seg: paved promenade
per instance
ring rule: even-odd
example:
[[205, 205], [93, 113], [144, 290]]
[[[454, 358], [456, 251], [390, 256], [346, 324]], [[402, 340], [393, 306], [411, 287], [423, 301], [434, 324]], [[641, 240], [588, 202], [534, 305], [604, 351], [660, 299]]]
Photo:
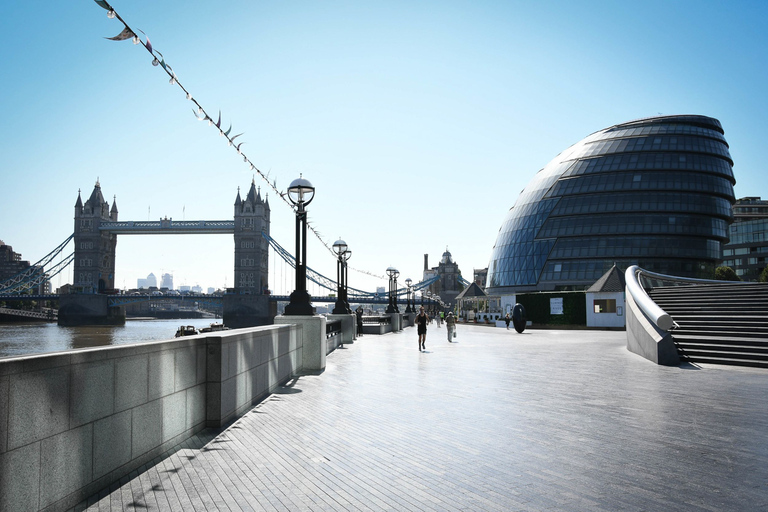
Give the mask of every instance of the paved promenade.
[[425, 353], [418, 352], [415, 329], [381, 336], [368, 335], [330, 355], [323, 375], [300, 377], [263, 402], [223, 432], [207, 432], [190, 440], [172, 455], [75, 508], [78, 510], [257, 510], [570, 511], [768, 511], [768, 371], [714, 366], [660, 367], [625, 350], [625, 332], [527, 330], [524, 334], [483, 326], [459, 326], [457, 343], [447, 343], [445, 328], [430, 326]]

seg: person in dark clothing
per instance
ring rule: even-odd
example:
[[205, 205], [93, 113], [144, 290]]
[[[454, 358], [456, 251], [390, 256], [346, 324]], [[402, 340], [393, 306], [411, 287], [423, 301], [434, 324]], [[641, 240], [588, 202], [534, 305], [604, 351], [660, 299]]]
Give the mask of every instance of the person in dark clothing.
[[355, 312], [357, 320], [357, 335], [362, 337], [363, 333], [363, 310], [361, 306], [358, 306], [358, 307]]
[[415, 318], [417, 325], [417, 329], [419, 345], [419, 351], [425, 350], [425, 342], [427, 330], [427, 324], [431, 318], [426, 314], [423, 306], [421, 306], [419, 310], [419, 314]]

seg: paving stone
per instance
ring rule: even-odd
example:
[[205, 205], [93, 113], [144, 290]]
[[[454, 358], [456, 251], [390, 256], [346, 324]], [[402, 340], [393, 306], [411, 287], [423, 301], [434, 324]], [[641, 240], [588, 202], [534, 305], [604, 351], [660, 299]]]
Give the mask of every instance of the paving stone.
[[490, 327], [461, 325], [459, 343], [446, 343], [435, 329], [430, 330], [427, 353], [417, 352], [414, 331], [366, 337], [328, 355], [326, 371], [318, 376], [304, 376], [278, 390], [224, 431], [204, 431], [184, 442], [163, 460], [98, 496], [88, 510], [119, 510], [123, 507], [147, 507], [151, 510], [321, 510], [502, 511], [768, 510], [768, 374], [766, 370], [705, 365], [657, 366], [627, 351], [625, 332], [529, 330], [522, 334]]

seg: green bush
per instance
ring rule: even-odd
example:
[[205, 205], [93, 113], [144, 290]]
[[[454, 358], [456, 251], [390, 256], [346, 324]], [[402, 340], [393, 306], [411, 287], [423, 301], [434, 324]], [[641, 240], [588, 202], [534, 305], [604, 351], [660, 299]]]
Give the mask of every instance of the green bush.
[[715, 269], [715, 280], [732, 281], [741, 281], [740, 277], [739, 277], [731, 267], [725, 266], [720, 266]]
[[768, 266], [766, 266], [761, 273], [759, 278], [759, 282], [768, 282]]

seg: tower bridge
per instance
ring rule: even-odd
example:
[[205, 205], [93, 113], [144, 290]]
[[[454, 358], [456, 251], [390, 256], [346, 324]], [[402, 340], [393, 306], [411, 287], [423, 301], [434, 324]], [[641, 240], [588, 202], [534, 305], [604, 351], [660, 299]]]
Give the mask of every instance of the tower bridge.
[[85, 202], [79, 192], [74, 208], [74, 263], [72, 293], [60, 297], [59, 325], [93, 324], [119, 324], [125, 321], [124, 306], [116, 305], [113, 296], [111, 304], [109, 294], [115, 290], [115, 261], [118, 235], [224, 234], [234, 234], [234, 293], [224, 296], [224, 322], [234, 327], [271, 324], [277, 308], [268, 301], [268, 256], [269, 242], [262, 234], [270, 235], [270, 208], [268, 200], [262, 198], [253, 180], [245, 198], [241, 197], [239, 189], [235, 200], [232, 220], [212, 220], [175, 221], [169, 217], [155, 221], [120, 221], [116, 199], [110, 205], [104, 198], [99, 181]]
[[[60, 305], [58, 319], [59, 325], [121, 324], [125, 322], [125, 304], [132, 302], [157, 299], [153, 296], [121, 296], [115, 288], [115, 261], [118, 235], [223, 234], [232, 234], [234, 238], [234, 263], [235, 285], [226, 295], [208, 298], [223, 305], [224, 322], [231, 327], [241, 327], [272, 324], [277, 311], [277, 302], [287, 298], [270, 294], [268, 288], [269, 247], [291, 266], [295, 265], [294, 257], [270, 236], [270, 208], [267, 199], [263, 199], [253, 180], [245, 199], [237, 192], [232, 220], [191, 220], [175, 221], [168, 217], [155, 221], [119, 221], [116, 200], [111, 205], [104, 199], [99, 181], [84, 203], [79, 190], [74, 213], [74, 234], [29, 269], [0, 284], [0, 298], [28, 300], [42, 296], [26, 294], [43, 281], [48, 280], [73, 262], [73, 282], [68, 293], [44, 296], [46, 300], [58, 299]], [[387, 303], [388, 297], [380, 297], [375, 293], [349, 288], [349, 302], [366, 304]], [[336, 282], [307, 267], [307, 278], [325, 289], [336, 292]], [[429, 276], [411, 288], [413, 292], [425, 289], [440, 277]], [[57, 263], [53, 263], [73, 238], [74, 252]], [[312, 297], [315, 302], [334, 302], [336, 297]], [[399, 298], [408, 292], [405, 287], [395, 291]]]

